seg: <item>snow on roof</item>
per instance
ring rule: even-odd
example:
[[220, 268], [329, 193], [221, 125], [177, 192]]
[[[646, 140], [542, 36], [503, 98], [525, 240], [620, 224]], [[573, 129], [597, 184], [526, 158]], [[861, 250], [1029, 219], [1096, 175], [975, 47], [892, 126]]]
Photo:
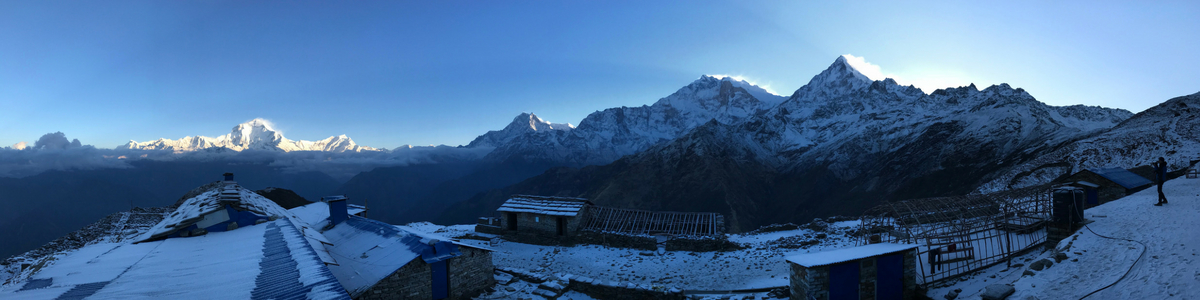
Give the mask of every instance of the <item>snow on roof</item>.
[[1136, 174], [1126, 169], [1113, 167], [1115, 168], [1097, 168], [1089, 169], [1087, 170], [1118, 184], [1127, 189], [1131, 189], [1153, 184], [1150, 180]]
[[[327, 203], [323, 202], [315, 202], [290, 209], [288, 211], [297, 217], [302, 221], [309, 224], [317, 225], [327, 220], [329, 215], [329, 208]], [[347, 204], [348, 215], [355, 215], [367, 210], [366, 208], [359, 205]]]
[[809, 268], [834, 264], [893, 253], [913, 249], [919, 246], [914, 244], [878, 243], [863, 246], [813, 253], [794, 255], [786, 257], [787, 261]]
[[555, 197], [545, 196], [519, 195], [515, 195], [505, 202], [497, 211], [504, 212], [519, 212], [532, 213], [557, 216], [576, 216], [583, 207], [593, 203], [583, 198]]
[[[381, 222], [352, 215], [350, 218], [323, 232], [333, 245], [326, 246], [337, 261], [337, 265], [328, 266], [333, 274], [352, 296], [356, 297], [367, 291], [378, 282], [426, 252], [433, 252], [429, 244], [434, 241], [426, 241], [422, 237]], [[427, 258], [426, 262], [434, 262], [457, 256], [457, 246], [440, 244], [443, 255], [432, 260]]]
[[136, 244], [105, 243], [89, 245], [64, 256], [34, 275], [26, 285], [35, 284], [35, 288], [14, 291], [10, 294], [0, 294], [0, 298], [10, 295], [22, 299], [83, 299], [270, 299], [351, 299], [300, 232], [288, 221], [278, 220], [224, 232], [216, 232], [197, 237], [175, 238]]
[[326, 263], [335, 263], [333, 259], [322, 245], [330, 243], [325, 237], [315, 230], [311, 224], [304, 219], [298, 217], [288, 210], [283, 208], [274, 202], [250, 190], [241, 187], [232, 181], [224, 181], [220, 188], [206, 192], [185, 201], [176, 210], [135, 240], [136, 244], [160, 239], [170, 235], [180, 228], [185, 228], [203, 219], [205, 215], [222, 209], [227, 205], [231, 206], [237, 209], [268, 217], [274, 217], [286, 219], [302, 234], [321, 260]]
[[291, 218], [295, 216], [274, 202], [254, 192], [239, 186], [234, 181], [223, 181], [220, 188], [206, 192], [185, 201], [174, 211], [136, 240], [142, 242], [159, 239], [167, 236], [181, 228], [185, 228], [202, 220], [205, 215], [222, 209], [227, 205], [242, 211], [248, 211], [266, 217], [272, 217]]

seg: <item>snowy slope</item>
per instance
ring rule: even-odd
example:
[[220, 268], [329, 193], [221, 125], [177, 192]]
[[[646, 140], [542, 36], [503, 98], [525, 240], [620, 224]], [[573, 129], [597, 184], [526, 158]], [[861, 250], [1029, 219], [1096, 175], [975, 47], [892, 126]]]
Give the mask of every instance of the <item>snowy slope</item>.
[[[1035, 275], [1020, 275], [1028, 266], [1007, 270], [988, 270], [948, 286], [930, 289], [928, 296], [939, 299], [952, 289], [962, 289], [959, 299], [974, 299], [980, 288], [989, 284], [1013, 284], [1017, 292], [1007, 299], [1077, 299], [1112, 283], [1116, 284], [1086, 299], [1200, 299], [1200, 235], [1195, 233], [1200, 224], [1200, 180], [1181, 178], [1166, 182], [1163, 190], [1171, 203], [1161, 207], [1153, 206], [1157, 198], [1157, 191], [1153, 188], [1086, 210], [1085, 218], [1095, 221], [1057, 245], [1056, 249], [1068, 257], [1055, 263], [1052, 251], [1037, 254], [1028, 261], [1021, 260], [1024, 264], [1048, 257], [1054, 264], [1041, 271], [1032, 271]], [[1100, 237], [1098, 233], [1118, 240]], [[1127, 276], [1117, 282], [1127, 272]]]
[[1109, 130], [1087, 138], [1070, 143], [1052, 152], [1015, 167], [980, 188], [981, 192], [1046, 183], [1058, 177], [1090, 168], [1107, 167], [1131, 168], [1149, 164], [1159, 157], [1165, 157], [1172, 171], [1188, 166], [1191, 160], [1200, 159], [1200, 121], [1194, 117], [1200, 114], [1200, 93], [1174, 98], [1139, 113]]
[[118, 149], [169, 150], [180, 152], [187, 152], [215, 148], [226, 148], [236, 151], [251, 150], [300, 151], [351, 152], [372, 151], [379, 151], [378, 149], [357, 145], [348, 137], [344, 135], [335, 136], [316, 141], [294, 140], [287, 139], [279, 132], [271, 127], [270, 123], [263, 119], [255, 119], [235, 126], [230, 133], [216, 137], [196, 136], [190, 136], [175, 140], [165, 138], [153, 141], [141, 142], [131, 141], [116, 148]]

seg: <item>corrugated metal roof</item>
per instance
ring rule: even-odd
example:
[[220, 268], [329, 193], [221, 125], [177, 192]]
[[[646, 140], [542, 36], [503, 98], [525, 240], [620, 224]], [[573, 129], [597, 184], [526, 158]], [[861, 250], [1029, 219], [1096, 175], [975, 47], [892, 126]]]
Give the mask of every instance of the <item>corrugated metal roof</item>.
[[35, 299], [305, 299], [350, 299], [349, 295], [319, 258], [306, 238], [286, 219], [222, 232], [214, 232], [201, 237], [168, 239], [137, 244], [104, 243], [89, 245], [65, 255], [40, 271], [23, 289], [7, 294], [0, 294], [0, 298]]
[[280, 222], [281, 226], [271, 222], [264, 234], [263, 257], [259, 264], [260, 272], [255, 279], [255, 286], [251, 294], [251, 299], [305, 299], [307, 295], [313, 292], [328, 294], [339, 294], [348, 297], [346, 292], [327, 268], [308, 266], [312, 274], [301, 276], [300, 262], [296, 258], [306, 258], [306, 264], [320, 264], [321, 260], [312, 248], [288, 242], [285, 238], [285, 233], [289, 235], [292, 240], [297, 240], [301, 237], [290, 222]]
[[391, 225], [357, 216], [353, 216], [323, 233], [333, 244], [326, 247], [339, 264], [327, 266], [342, 285], [353, 296], [357, 296], [368, 290], [378, 282], [414, 259], [428, 246], [422, 243], [420, 237], [400, 230]]
[[585, 206], [593, 204], [582, 198], [554, 197], [545, 196], [515, 195], [504, 203], [497, 211], [504, 212], [518, 212], [539, 214], [557, 216], [576, 216]]
[[1095, 168], [1087, 170], [1116, 183], [1127, 189], [1132, 189], [1154, 184], [1150, 180], [1122, 168]]

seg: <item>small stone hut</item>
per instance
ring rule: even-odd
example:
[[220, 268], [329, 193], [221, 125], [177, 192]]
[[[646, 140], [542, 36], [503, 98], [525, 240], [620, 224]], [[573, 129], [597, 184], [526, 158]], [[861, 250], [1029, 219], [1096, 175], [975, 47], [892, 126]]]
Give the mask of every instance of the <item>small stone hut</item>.
[[790, 266], [790, 287], [792, 298], [799, 299], [831, 300], [852, 299], [871, 299], [884, 300], [915, 299], [917, 286], [916, 269], [916, 254], [917, 244], [878, 243], [858, 247], [790, 256], [786, 258]]
[[499, 216], [495, 225], [500, 229], [500, 233], [515, 241], [539, 244], [572, 244], [586, 213], [593, 203], [585, 199], [581, 198], [523, 195], [515, 195], [497, 209]]
[[494, 268], [490, 249], [458, 242], [444, 237], [417, 232], [352, 214], [362, 210], [346, 204], [345, 197], [325, 197], [323, 201], [292, 209], [296, 216], [303, 219], [325, 238], [321, 242], [335, 261], [326, 265], [353, 299], [471, 299], [496, 283], [493, 274]]
[[1097, 185], [1097, 197], [1100, 204], [1115, 200], [1142, 190], [1153, 185], [1153, 182], [1144, 177], [1122, 168], [1094, 168], [1080, 171], [1058, 182], [1078, 182], [1082, 181]]

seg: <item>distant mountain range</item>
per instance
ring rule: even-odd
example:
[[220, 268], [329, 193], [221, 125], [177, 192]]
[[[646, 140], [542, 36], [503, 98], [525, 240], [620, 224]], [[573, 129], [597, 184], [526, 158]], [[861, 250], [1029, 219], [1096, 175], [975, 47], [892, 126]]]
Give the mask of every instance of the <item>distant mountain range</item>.
[[270, 123], [262, 119], [255, 119], [235, 126], [230, 133], [216, 137], [190, 136], [175, 140], [162, 138], [154, 141], [142, 142], [131, 141], [126, 144], [117, 147], [117, 149], [158, 150], [170, 150], [180, 152], [196, 151], [213, 148], [226, 148], [237, 151], [251, 150], [306, 151], [348, 152], [373, 151], [380, 151], [378, 149], [356, 145], [354, 141], [345, 135], [334, 136], [318, 141], [291, 140], [286, 138], [279, 132], [270, 127]]
[[[916, 87], [899, 85], [893, 80], [871, 81], [840, 57], [833, 64], [778, 105], [770, 105], [726, 81], [704, 78], [655, 104], [684, 111], [634, 118], [599, 118], [608, 114], [619, 116], [630, 108], [612, 109], [592, 114], [569, 135], [526, 135], [510, 139], [519, 145], [501, 145], [488, 157], [540, 157], [571, 165], [602, 164], [608, 153], [577, 150], [592, 141], [600, 149], [628, 155], [608, 165], [554, 170], [501, 190], [481, 194], [447, 209], [440, 222], [465, 222], [470, 216], [485, 215], [511, 193], [526, 193], [585, 197], [603, 205], [677, 211], [716, 211], [727, 215], [732, 231], [742, 231], [777, 222], [797, 222], [832, 214], [856, 214], [885, 200], [965, 194], [971, 192], [999, 172], [1052, 151], [1065, 144], [1107, 130], [1133, 115], [1126, 110], [1083, 106], [1053, 107], [1040, 102], [1024, 91], [1002, 84], [979, 90], [974, 85], [925, 93]], [[600, 132], [634, 132], [619, 139], [616, 134], [583, 136], [584, 128], [619, 128]], [[648, 122], [661, 131], [640, 130], [632, 124], [660, 118], [667, 121]], [[586, 153], [592, 156], [567, 155], [563, 153]]]

